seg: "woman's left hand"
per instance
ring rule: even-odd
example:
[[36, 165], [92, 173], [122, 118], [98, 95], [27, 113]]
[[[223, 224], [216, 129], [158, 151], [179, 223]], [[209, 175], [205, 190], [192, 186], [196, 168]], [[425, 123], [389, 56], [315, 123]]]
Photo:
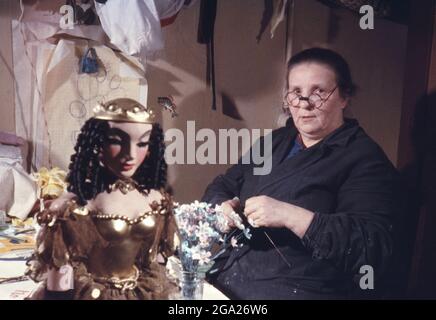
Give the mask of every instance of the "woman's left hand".
[[303, 208], [293, 205], [289, 203], [280, 201], [267, 196], [255, 196], [257, 197], [252, 197], [246, 200], [244, 213], [247, 217], [248, 220], [253, 227], [265, 227], [280, 228], [284, 227], [289, 229], [302, 239], [313, 218], [314, 213]]

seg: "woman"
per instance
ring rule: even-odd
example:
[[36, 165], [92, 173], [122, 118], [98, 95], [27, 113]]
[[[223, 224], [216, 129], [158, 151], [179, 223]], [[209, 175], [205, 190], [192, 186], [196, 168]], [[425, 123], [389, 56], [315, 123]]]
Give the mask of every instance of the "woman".
[[152, 111], [132, 99], [115, 99], [103, 105], [99, 104], [94, 110], [94, 116], [85, 123], [81, 130], [69, 168], [68, 182], [69, 200], [60, 199], [38, 215], [38, 222], [44, 226], [38, 235], [36, 252], [29, 262], [28, 274], [35, 280], [43, 282], [32, 298], [43, 298], [60, 297], [56, 292], [68, 292], [72, 299], [167, 299], [176, 287], [165, 277], [165, 267], [157, 262], [158, 254], [166, 257], [172, 253], [174, 226], [172, 218], [172, 201], [165, 191], [167, 166], [164, 159], [164, 144], [162, 131], [158, 123], [154, 123]]
[[395, 186], [397, 182], [396, 171], [380, 148], [364, 131], [355, 120], [345, 119], [343, 113], [355, 91], [348, 65], [340, 55], [328, 49], [312, 48], [301, 52], [290, 59], [287, 71], [287, 89], [284, 101], [284, 107], [291, 117], [286, 126], [273, 132], [272, 172], [268, 175], [254, 177], [252, 165], [237, 164], [218, 177], [209, 185], [202, 200], [225, 205], [227, 213], [241, 210], [254, 229], [252, 238], [241, 248], [234, 248], [222, 261], [220, 271], [211, 276], [216, 286], [233, 299], [311, 299], [348, 298], [371, 286], [371, 275], [361, 270], [374, 271], [374, 287], [379, 288], [388, 267], [392, 253], [392, 221], [397, 212]]

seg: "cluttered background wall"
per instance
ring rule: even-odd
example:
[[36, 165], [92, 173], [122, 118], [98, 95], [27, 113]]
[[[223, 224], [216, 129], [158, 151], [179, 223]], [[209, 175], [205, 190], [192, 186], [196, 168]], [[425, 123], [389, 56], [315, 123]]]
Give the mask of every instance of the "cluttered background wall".
[[[396, 165], [402, 99], [407, 27], [392, 21], [376, 18], [374, 30], [362, 30], [359, 26], [360, 15], [343, 8], [333, 8], [314, 0], [291, 0], [288, 17], [278, 26], [272, 39], [268, 29], [261, 34], [267, 1], [255, 0], [218, 0], [214, 37], [214, 59], [216, 90], [216, 110], [212, 110], [212, 90], [206, 78], [208, 68], [207, 47], [197, 42], [200, 1], [196, 1], [188, 8], [181, 10], [174, 22], [163, 28], [164, 48], [148, 60], [145, 71], [148, 87], [148, 104], [155, 104], [158, 96], [172, 95], [178, 107], [179, 117], [173, 118], [168, 114], [162, 114], [163, 129], [178, 128], [186, 132], [187, 120], [195, 120], [195, 129], [210, 128], [216, 131], [220, 128], [277, 128], [280, 110], [286, 60], [291, 54], [311, 46], [325, 46], [338, 50], [349, 62], [356, 82], [360, 88], [347, 113], [356, 118], [367, 131], [383, 148], [392, 162]], [[18, 1], [0, 0], [0, 84], [0, 97], [1, 103], [0, 131], [16, 133], [15, 83], [13, 74], [14, 64], [13, 35], [11, 21], [18, 18], [21, 12]], [[229, 165], [176, 164], [170, 166], [169, 178], [177, 201], [186, 202], [200, 198], [207, 184], [218, 174], [224, 171]], [[53, 164], [65, 168], [69, 154], [54, 144], [52, 151]], [[51, 9], [56, 12], [64, 1], [52, 1]], [[35, 9], [37, 1], [29, 1]], [[52, 133], [52, 138], [56, 140], [56, 133]]]

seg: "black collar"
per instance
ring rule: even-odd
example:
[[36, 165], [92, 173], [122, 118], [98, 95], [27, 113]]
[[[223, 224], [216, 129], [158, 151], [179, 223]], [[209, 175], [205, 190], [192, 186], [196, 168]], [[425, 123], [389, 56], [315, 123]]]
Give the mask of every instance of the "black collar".
[[[333, 146], [346, 147], [350, 141], [355, 135], [359, 131], [360, 127], [357, 119], [345, 118], [343, 124], [338, 128], [332, 132], [319, 142], [320, 146]], [[292, 138], [297, 138], [298, 132], [291, 117], [286, 122], [287, 133], [291, 135]]]

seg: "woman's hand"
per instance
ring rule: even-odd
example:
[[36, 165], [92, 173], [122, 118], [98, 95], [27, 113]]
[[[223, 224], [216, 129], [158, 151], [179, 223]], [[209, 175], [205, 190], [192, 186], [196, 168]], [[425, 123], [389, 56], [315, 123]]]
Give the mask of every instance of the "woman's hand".
[[234, 219], [233, 219], [231, 214], [233, 211], [237, 211], [240, 210], [241, 206], [239, 199], [235, 197], [233, 199], [222, 202], [221, 205], [223, 212], [228, 224], [228, 230], [223, 231], [226, 233], [230, 231], [230, 229], [235, 228], [236, 226]]
[[246, 200], [244, 214], [246, 215], [249, 222], [253, 227], [265, 227], [280, 228], [285, 227], [295, 233], [298, 237], [302, 238], [307, 230], [313, 218], [314, 213], [303, 208], [265, 196], [255, 196], [257, 197], [252, 197]]

